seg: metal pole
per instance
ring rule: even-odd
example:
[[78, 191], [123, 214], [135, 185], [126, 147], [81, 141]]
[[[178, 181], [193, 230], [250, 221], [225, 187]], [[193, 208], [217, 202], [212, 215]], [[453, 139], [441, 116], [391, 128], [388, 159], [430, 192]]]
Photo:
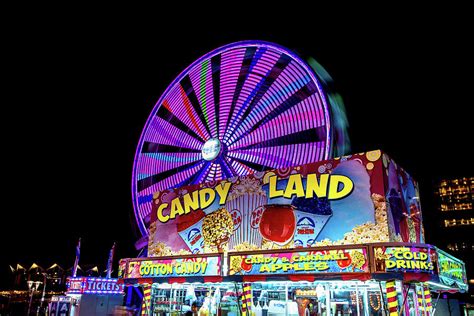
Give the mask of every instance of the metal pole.
[[331, 299], [330, 294], [331, 296], [330, 282], [328, 282], [326, 290], [326, 314], [328, 315], [332, 315], [331, 310]]
[[442, 292], [438, 292], [438, 295], [436, 301], [434, 305], [432, 314], [433, 316], [435, 315], [436, 309], [441, 293]]
[[40, 307], [42, 308], [43, 306], [45, 295], [45, 289], [47, 284], [47, 280], [46, 273], [43, 273], [44, 281], [43, 291], [41, 301]]
[[408, 284], [406, 287], [406, 291], [403, 291], [403, 284], [402, 287], [402, 293], [405, 292], [405, 295], [404, 296], [402, 305], [400, 309], [399, 315], [400, 315], [404, 314], [402, 313], [405, 309], [406, 300], [408, 296], [411, 285], [412, 284]]
[[354, 284], [356, 285], [356, 296], [355, 294], [356, 300], [356, 306], [357, 316], [360, 316], [360, 312], [359, 299], [358, 284], [359, 283]]
[[378, 284], [379, 283], [380, 292], [381, 296], [381, 300], [383, 304], [382, 305], [383, 315], [386, 315], [387, 314], [386, 310], [386, 306], [382, 288], [381, 282], [379, 280]]
[[29, 303], [28, 308], [27, 316], [31, 315], [30, 314], [31, 307], [33, 295], [34, 290], [34, 286], [31, 287], [30, 299]]
[[364, 302], [364, 314], [365, 316], [369, 316], [369, 304], [368, 289], [366, 288], [364, 288], [363, 296]]

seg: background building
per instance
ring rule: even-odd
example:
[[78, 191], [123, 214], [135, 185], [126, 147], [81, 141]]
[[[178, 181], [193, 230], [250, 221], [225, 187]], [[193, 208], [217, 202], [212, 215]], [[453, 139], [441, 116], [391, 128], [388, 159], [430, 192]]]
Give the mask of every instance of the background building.
[[463, 177], [465, 178], [448, 179], [439, 181], [436, 189], [436, 193], [438, 204], [438, 215], [440, 228], [436, 237], [437, 242], [441, 248], [443, 248], [466, 263], [467, 276], [469, 280], [471, 300], [473, 299], [473, 290], [474, 284], [472, 283], [474, 278], [474, 216], [474, 177]]

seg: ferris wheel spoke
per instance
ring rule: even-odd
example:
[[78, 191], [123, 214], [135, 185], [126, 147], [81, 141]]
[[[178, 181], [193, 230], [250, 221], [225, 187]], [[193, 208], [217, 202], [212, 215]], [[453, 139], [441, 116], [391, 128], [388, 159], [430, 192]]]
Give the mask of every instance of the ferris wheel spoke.
[[164, 153], [161, 152], [157, 153], [143, 153], [139, 159], [136, 164], [137, 165], [136, 170], [138, 179], [142, 179], [156, 173], [165, 171], [171, 168], [175, 168], [187, 163], [195, 162], [201, 159], [201, 154], [193, 153]]
[[250, 168], [255, 171], [263, 171], [275, 169], [275, 168], [264, 164], [250, 161], [241, 159], [234, 157], [232, 157], [233, 160], [246, 166]]
[[[245, 53], [240, 70], [236, 86], [234, 92], [228, 116], [226, 122], [227, 128], [231, 122], [231, 119], [241, 92], [247, 78], [248, 78], [257, 48], [258, 47], [246, 47]], [[228, 128], [223, 136], [223, 140], [225, 138], [229, 129]]]
[[255, 88], [252, 93], [247, 100], [249, 101], [240, 108], [238, 113], [235, 117], [236, 119], [232, 122], [233, 126], [237, 126], [243, 121], [247, 118], [250, 113], [260, 101], [270, 88], [275, 81], [285, 69], [291, 61], [290, 57], [286, 55], [282, 54], [275, 64], [272, 69], [268, 71], [267, 75], [263, 77], [259, 83]]
[[199, 153], [202, 151], [196, 149], [180, 147], [169, 145], [161, 144], [150, 142], [144, 142], [141, 153]]
[[232, 151], [236, 148], [243, 147], [269, 139], [299, 132], [321, 126], [327, 125], [321, 112], [314, 112], [311, 107], [311, 104], [318, 101], [317, 95], [313, 95], [313, 96], [292, 107], [248, 134], [246, 134], [240, 137], [228, 147], [228, 151]]
[[170, 112], [166, 106], [162, 105], [163, 106], [160, 106], [156, 115], [160, 118], [166, 121], [178, 129], [201, 142], [204, 142], [204, 139], [200, 136], [198, 135], [185, 124], [177, 117], [172, 113]]
[[207, 175], [206, 176], [205, 180], [206, 182], [211, 181], [222, 179], [222, 171], [221, 167], [219, 163], [212, 163], [212, 164]]
[[191, 80], [188, 75], [181, 80], [180, 84], [186, 95], [194, 110], [207, 132], [210, 137], [212, 134], [210, 131], [209, 127], [204, 116], [203, 110], [199, 102], [195, 91], [192, 85]]
[[200, 183], [206, 176], [209, 171], [209, 167], [211, 163], [212, 162], [208, 161], [201, 167], [201, 169], [194, 173], [195, 174], [191, 176], [188, 181], [188, 184], [193, 184]]
[[[232, 136], [232, 142], [240, 135], [250, 128], [278, 106], [283, 103], [309, 82], [311, 81], [311, 77], [300, 71], [297, 63], [291, 62], [275, 81], [261, 100], [257, 103], [249, 114], [236, 129]], [[310, 112], [310, 117], [314, 116], [314, 105]]]
[[148, 131], [143, 135], [143, 141], [146, 142], [168, 145], [180, 147], [196, 149], [202, 149], [202, 142], [191, 136], [176, 128], [172, 125], [160, 118], [156, 116], [151, 118]]
[[160, 182], [167, 178], [175, 175], [186, 170], [188, 170], [198, 166], [199, 165], [203, 163], [202, 161], [197, 161], [199, 162], [193, 162], [174, 168], [169, 169], [166, 171], [159, 173], [153, 175], [137, 181], [137, 189], [138, 191], [142, 191]]
[[[313, 82], [309, 82], [278, 106], [262, 118], [250, 128], [240, 135], [237, 133], [234, 135], [233, 140], [234, 141], [245, 138], [246, 136], [250, 134], [264, 124], [268, 122], [277, 117], [289, 109], [290, 109], [313, 95], [313, 94], [317, 92], [317, 88]], [[232, 142], [228, 145], [231, 146]]]
[[229, 157], [236, 158], [240, 159], [254, 162], [261, 161], [271, 162], [272, 164], [276, 164], [284, 166], [291, 164], [291, 161], [281, 154], [279, 148], [271, 147], [264, 147], [262, 148], [258, 148], [242, 150], [234, 151], [229, 153]]
[[[309, 142], [307, 143], [295, 144], [287, 145], [283, 147], [278, 146], [249, 149], [245, 150], [241, 150], [229, 153], [229, 157], [257, 163], [272, 165], [276, 164], [282, 167], [293, 165], [298, 165], [303, 164], [307, 161], [316, 161], [321, 160], [321, 154], [324, 143], [322, 142]], [[305, 152], [304, 156], [300, 155]]]
[[228, 162], [227, 162], [225, 157], [220, 157], [217, 161], [217, 162], [219, 165], [222, 172], [223, 177], [226, 178], [234, 177], [235, 173], [233, 169]]

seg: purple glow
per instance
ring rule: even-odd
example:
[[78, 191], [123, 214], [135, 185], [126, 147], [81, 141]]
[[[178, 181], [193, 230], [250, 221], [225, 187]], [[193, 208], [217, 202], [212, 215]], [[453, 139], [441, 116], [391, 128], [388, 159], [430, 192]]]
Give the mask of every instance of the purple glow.
[[[143, 235], [147, 234], [147, 219], [151, 211], [151, 196], [157, 191], [194, 183], [213, 181], [270, 169], [298, 165], [328, 159], [332, 148], [330, 114], [325, 95], [312, 69], [296, 55], [279, 45], [257, 41], [249, 41], [230, 44], [216, 49], [198, 59], [181, 73], [170, 85], [157, 102], [150, 115], [140, 138], [134, 162], [132, 181], [132, 192], [137, 223]], [[203, 159], [200, 151], [205, 141], [217, 137], [226, 149], [214, 160], [209, 163]]]

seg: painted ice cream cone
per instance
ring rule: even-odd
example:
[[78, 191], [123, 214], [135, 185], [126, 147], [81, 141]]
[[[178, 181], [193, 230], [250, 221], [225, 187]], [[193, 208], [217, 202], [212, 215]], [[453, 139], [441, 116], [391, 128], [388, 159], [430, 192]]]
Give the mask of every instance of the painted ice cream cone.
[[177, 226], [178, 234], [183, 240], [189, 248], [192, 253], [201, 253], [203, 250], [203, 244], [204, 240], [202, 232], [203, 220], [206, 214], [201, 210], [196, 210], [186, 215], [178, 216]]
[[309, 199], [303, 198], [294, 198], [291, 204], [295, 207], [296, 225], [296, 229], [294, 237], [295, 245], [297, 247], [311, 247], [319, 234], [331, 217], [333, 213], [332, 212], [329, 201], [325, 198], [320, 198], [314, 197]]

